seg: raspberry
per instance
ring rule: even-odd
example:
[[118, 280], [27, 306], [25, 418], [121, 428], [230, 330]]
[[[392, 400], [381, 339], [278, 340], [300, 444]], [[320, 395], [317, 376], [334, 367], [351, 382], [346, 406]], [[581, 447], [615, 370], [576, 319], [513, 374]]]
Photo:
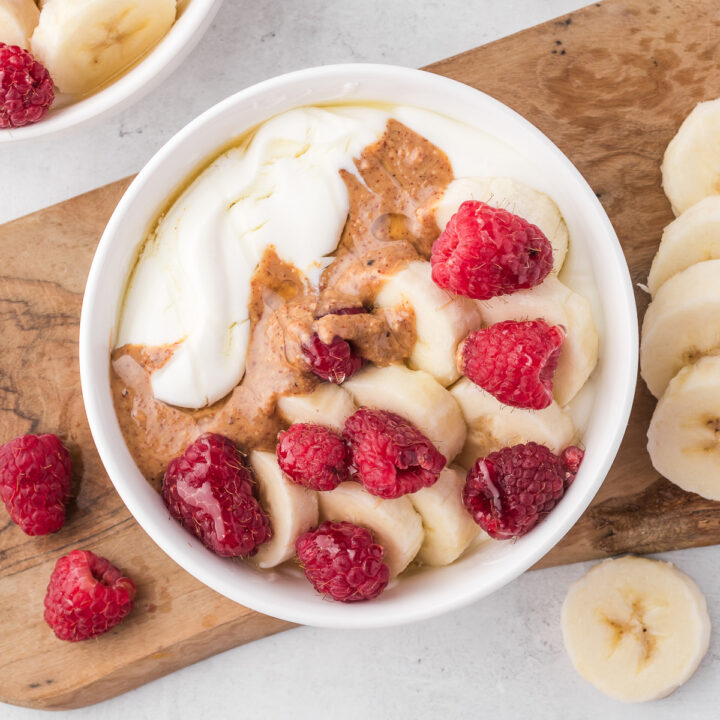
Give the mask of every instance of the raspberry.
[[547, 238], [538, 227], [504, 209], [496, 208], [479, 201], [467, 201], [462, 203], [434, 244], [431, 253], [432, 279], [441, 288], [476, 299], [484, 300], [535, 286], [547, 276], [553, 265], [552, 248]]
[[566, 449], [560, 458], [545, 446], [531, 442], [504, 448], [478, 459], [468, 473], [463, 493], [463, 502], [477, 524], [493, 538], [501, 540], [524, 535], [555, 507], [574, 478], [579, 465], [567, 466], [563, 458], [570, 456], [577, 458], [578, 448], [572, 447]]
[[324, 380], [339, 384], [353, 375], [365, 364], [365, 360], [354, 352], [349, 343], [338, 336], [334, 337], [331, 343], [327, 344], [321, 341], [317, 333], [313, 333], [302, 348], [303, 354], [309, 363], [313, 373]]
[[136, 592], [135, 584], [107, 560], [89, 551], [75, 550], [58, 560], [50, 578], [44, 603], [44, 619], [60, 640], [79, 641], [96, 637], [106, 632], [123, 620], [132, 610]]
[[550, 326], [544, 320], [500, 322], [470, 334], [459, 348], [459, 363], [461, 372], [473, 382], [507, 405], [538, 410], [548, 407], [552, 401], [553, 377], [560, 357], [561, 347], [566, 333], [562, 326]]
[[53, 83], [47, 70], [42, 64], [35, 60], [31, 53], [17, 46], [10, 46], [0, 42], [0, 128], [17, 127], [36, 122], [44, 116], [54, 99]]
[[349, 444], [353, 466], [359, 479], [367, 491], [382, 498], [395, 498], [434, 485], [447, 460], [434, 446], [430, 440], [413, 425], [403, 418], [391, 412], [361, 408], [346, 420], [343, 436]]
[[367, 529], [347, 522], [332, 522], [326, 521], [313, 531], [304, 533], [297, 538], [296, 545], [297, 554], [307, 578], [318, 592], [336, 601], [353, 602], [373, 599], [382, 593], [388, 583], [390, 573], [389, 568], [383, 561], [384, 549], [374, 542], [373, 534]]
[[198, 438], [185, 450], [183, 455], [170, 461], [163, 479], [162, 496], [172, 516], [218, 555], [225, 557], [248, 556], [255, 554], [259, 545], [270, 539], [272, 535], [269, 519], [253, 495], [254, 479], [241, 454], [230, 439], [218, 434], [205, 433]]
[[332, 490], [341, 482], [348, 479], [347, 447], [339, 435], [325, 426], [311, 424], [297, 423], [279, 435], [276, 451], [279, 467], [294, 482], [314, 490], [323, 491]]
[[26, 534], [34, 536], [58, 531], [65, 523], [65, 507], [70, 494], [72, 467], [68, 451], [57, 436], [51, 434], [35, 435], [30, 434], [16, 438], [0, 447], [0, 494], [12, 519]]

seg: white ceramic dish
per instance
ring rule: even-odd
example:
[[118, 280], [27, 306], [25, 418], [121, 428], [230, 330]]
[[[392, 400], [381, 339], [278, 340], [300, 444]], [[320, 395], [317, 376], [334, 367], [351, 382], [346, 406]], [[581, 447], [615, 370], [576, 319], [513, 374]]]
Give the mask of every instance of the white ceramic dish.
[[0, 144], [40, 138], [76, 127], [111, 113], [117, 112], [138, 100], [171, 74], [192, 50], [210, 25], [223, 0], [178, 0], [178, 17], [169, 31], [155, 47], [131, 69], [99, 91], [76, 101], [62, 100], [52, 107], [44, 118], [35, 124], [0, 130]]
[[[613, 228], [591, 188], [565, 156], [531, 124], [499, 102], [467, 86], [426, 72], [379, 65], [339, 65], [304, 70], [269, 80], [238, 93], [205, 112], [173, 137], [145, 166], [121, 199], [100, 241], [87, 283], [80, 326], [80, 368], [84, 401], [94, 440], [113, 484], [138, 522], [167, 554], [205, 584], [241, 604], [270, 615], [305, 624], [353, 628], [394, 625], [433, 616], [464, 605], [497, 590], [531, 566], [561, 539], [588, 505], [609, 470], [625, 430], [634, 393], [637, 365], [637, 328], [635, 304], [628, 270]], [[113, 407], [109, 379], [109, 356], [120, 297], [136, 247], [176, 184], [226, 141], [275, 114], [300, 105], [349, 100], [376, 100], [430, 108], [477, 126], [516, 147], [542, 167], [567, 222], [576, 250], [589, 255], [602, 308], [600, 360], [596, 373], [596, 395], [584, 441], [587, 453], [579, 474], [561, 502], [545, 520], [518, 542], [499, 542], [469, 553], [449, 567], [419, 571], [401, 579], [375, 601], [347, 605], [323, 600], [296, 570], [258, 571], [248, 563], [225, 560], [214, 555], [170, 517], [160, 497], [140, 474], [125, 444]]]

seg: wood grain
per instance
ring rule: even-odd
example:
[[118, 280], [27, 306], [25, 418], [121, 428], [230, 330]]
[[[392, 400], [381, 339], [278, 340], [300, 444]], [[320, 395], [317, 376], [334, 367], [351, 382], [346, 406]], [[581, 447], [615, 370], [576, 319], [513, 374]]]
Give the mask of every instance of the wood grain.
[[[74, 499], [65, 529], [49, 538], [27, 538], [0, 512], [0, 701], [53, 709], [84, 706], [120, 693], [204, 657], [290, 626], [242, 608], [202, 586], [165, 556], [133, 521], [107, 479], [90, 437], [80, 395], [77, 361], [78, 321], [85, 278], [101, 231], [129, 180], [124, 180], [0, 227], [0, 440], [33, 431], [59, 431], [70, 447], [77, 470]], [[684, 117], [697, 101], [720, 96], [720, 75], [715, 62], [720, 33], [715, 0], [609, 0], [429, 67], [431, 71], [457, 79], [491, 94], [529, 118], [571, 158], [595, 190], [618, 232], [635, 283], [644, 281], [663, 226], [672, 218], [661, 189], [659, 167], [664, 148]], [[639, 383], [629, 428], [616, 462], [592, 506], [560, 544], [538, 566], [549, 566], [629, 551], [650, 552], [720, 542], [720, 505], [681, 491], [655, 474], [645, 451], [645, 431], [654, 404], [643, 383]], [[86, 547], [110, 558], [133, 575], [139, 588], [136, 608], [125, 624], [97, 640], [75, 645], [57, 642], [41, 618], [44, 589], [56, 557], [74, 547]], [[639, 289], [636, 295], [641, 316], [648, 301]]]

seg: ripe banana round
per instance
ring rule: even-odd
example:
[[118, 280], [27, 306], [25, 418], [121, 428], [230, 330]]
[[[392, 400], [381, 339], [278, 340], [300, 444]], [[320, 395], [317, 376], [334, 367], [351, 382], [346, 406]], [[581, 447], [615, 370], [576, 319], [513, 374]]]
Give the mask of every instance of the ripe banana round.
[[62, 92], [80, 94], [93, 90], [120, 73], [155, 45], [168, 31], [175, 20], [176, 10], [175, 0], [145, 0], [138, 2], [131, 0], [63, 0], [59, 2], [48, 2], [41, 12], [39, 22], [31, 38], [32, 53], [48, 69], [55, 84]]
[[250, 558], [262, 568], [272, 568], [295, 556], [295, 543], [299, 535], [319, 525], [318, 493], [289, 481], [280, 468], [274, 453], [254, 451], [250, 453], [250, 464], [254, 472], [258, 487], [260, 503], [269, 516], [273, 533], [271, 539], [260, 546], [256, 555]]
[[29, 40], [39, 20], [40, 14], [38, 8], [33, 0], [0, 0], [0, 42], [10, 45], [16, 45], [25, 49], [29, 48]]
[[567, 227], [558, 207], [550, 197], [512, 179], [503, 177], [471, 178], [454, 179], [448, 186], [436, 206], [436, 221], [441, 231], [464, 200], [476, 200], [484, 202], [492, 206], [505, 209], [521, 217], [540, 228], [549, 240], [553, 250], [553, 273], [558, 273], [563, 265], [568, 248], [569, 235]]
[[488, 325], [507, 320], [524, 320], [541, 318], [553, 325], [563, 325], [567, 332], [561, 351], [560, 357], [553, 381], [553, 396], [560, 406], [564, 406], [571, 401], [587, 380], [597, 364], [599, 340], [592, 316], [591, 306], [587, 299], [571, 290], [555, 277], [549, 276], [540, 284], [530, 289], [478, 302], [484, 320]]
[[384, 367], [368, 366], [343, 383], [343, 387], [352, 395], [357, 405], [386, 410], [401, 416], [416, 426], [436, 447], [449, 464], [464, 445], [467, 429], [460, 409], [453, 396], [428, 373], [409, 369], [403, 365], [396, 364]]
[[460, 376], [455, 357], [457, 346], [471, 331], [481, 327], [482, 320], [476, 305], [471, 299], [457, 295], [451, 295], [438, 287], [432, 280], [430, 263], [422, 261], [411, 262], [405, 269], [388, 278], [374, 301], [375, 308], [393, 307], [406, 303], [414, 310], [416, 341], [409, 359], [410, 368], [429, 372], [442, 386], [448, 386]]
[[287, 423], [307, 423], [324, 425], [341, 434], [346, 420], [356, 409], [349, 393], [341, 387], [332, 383], [320, 383], [313, 392], [307, 394], [282, 396], [278, 399], [277, 406], [280, 415]]
[[450, 564], [463, 554], [475, 538], [482, 535], [489, 540], [472, 518], [462, 502], [462, 494], [465, 482], [465, 471], [455, 465], [443, 469], [435, 484], [407, 496], [415, 509], [420, 514], [424, 531], [424, 539], [417, 556], [422, 563], [431, 566], [442, 566]]
[[692, 364], [702, 357], [720, 353], [720, 323], [716, 320], [720, 311], [720, 260], [709, 260], [694, 265], [675, 275], [661, 286], [647, 309], [642, 326], [640, 350], [640, 371], [651, 393], [657, 398], [661, 396], [671, 379], [683, 366]]
[[470, 468], [478, 458], [505, 447], [533, 441], [546, 446], [554, 452], [559, 453], [574, 441], [575, 430], [572, 420], [554, 401], [544, 410], [533, 410], [509, 407], [464, 377], [449, 390], [461, 409], [468, 428], [467, 440], [456, 462], [466, 468]]
[[648, 279], [648, 288], [653, 296], [666, 281], [678, 273], [699, 262], [720, 258], [720, 195], [714, 195], [703, 199], [691, 207], [665, 228], [661, 240], [658, 250], [653, 260]]
[[375, 540], [385, 549], [384, 560], [388, 565], [392, 576], [400, 574], [416, 556], [423, 542], [423, 529], [421, 519], [406, 495], [395, 499], [383, 499], [370, 494], [354, 481], [345, 481], [333, 490], [317, 493], [320, 505], [320, 512], [323, 519], [337, 522], [346, 521], [370, 529], [374, 534]]
[[562, 628], [565, 647], [575, 668], [581, 676], [611, 697], [625, 702], [643, 702], [667, 696], [691, 677], [707, 651], [710, 637], [710, 621], [704, 596], [693, 580], [669, 563], [631, 556], [602, 561], [570, 587], [562, 609]]
[[658, 472], [683, 489], [713, 500], [720, 500], [720, 357], [705, 357], [695, 364], [681, 369], [671, 381], [655, 408], [648, 431], [648, 451], [653, 465]]
[[662, 165], [662, 182], [665, 193], [670, 201], [675, 215], [679, 215], [705, 197], [720, 194], [720, 162], [716, 153], [720, 148], [720, 99], [698, 103], [684, 121], [666, 149]]

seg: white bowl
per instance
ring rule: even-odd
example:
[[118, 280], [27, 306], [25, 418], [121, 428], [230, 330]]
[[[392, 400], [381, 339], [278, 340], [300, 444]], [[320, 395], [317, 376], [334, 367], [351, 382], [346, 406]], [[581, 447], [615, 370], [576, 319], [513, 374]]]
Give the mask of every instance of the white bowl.
[[196, 45], [211, 23], [223, 0], [178, 0], [178, 15], [175, 22], [168, 32], [152, 50], [128, 71], [99, 91], [74, 102], [70, 96], [59, 97], [43, 119], [36, 123], [17, 128], [0, 129], [0, 144], [39, 138], [66, 130], [121, 110], [141, 98], [172, 73]]
[[[80, 331], [80, 369], [85, 407], [96, 446], [113, 484], [137, 521], [169, 556], [206, 585], [239, 603], [266, 614], [303, 624], [352, 628], [387, 626], [418, 620], [463, 606], [505, 585], [535, 563], [563, 537], [587, 507], [608, 472], [626, 428], [634, 392], [637, 366], [637, 332], [636, 311], [629, 273], [615, 233], [597, 197], [568, 159], [535, 127], [500, 102], [465, 85], [422, 71], [379, 65], [338, 65], [303, 70], [268, 80], [236, 94], [196, 118], [163, 146], [141, 171], [121, 199], [101, 239], [90, 272], [83, 304]], [[294, 568], [277, 572], [259, 571], [249, 563], [220, 559], [171, 519], [161, 499], [139, 472], [124, 442], [112, 402], [109, 379], [109, 356], [121, 293], [138, 244], [175, 185], [228, 140], [275, 114], [300, 105], [351, 100], [385, 101], [429, 108], [482, 128], [518, 148], [542, 168], [568, 224], [575, 249], [589, 257], [602, 309], [600, 359], [596, 374], [597, 391], [584, 441], [587, 453], [578, 476], [559, 505], [534, 530], [516, 542], [497, 542], [469, 553], [449, 567], [412, 572], [371, 602], [350, 604], [325, 602]]]

